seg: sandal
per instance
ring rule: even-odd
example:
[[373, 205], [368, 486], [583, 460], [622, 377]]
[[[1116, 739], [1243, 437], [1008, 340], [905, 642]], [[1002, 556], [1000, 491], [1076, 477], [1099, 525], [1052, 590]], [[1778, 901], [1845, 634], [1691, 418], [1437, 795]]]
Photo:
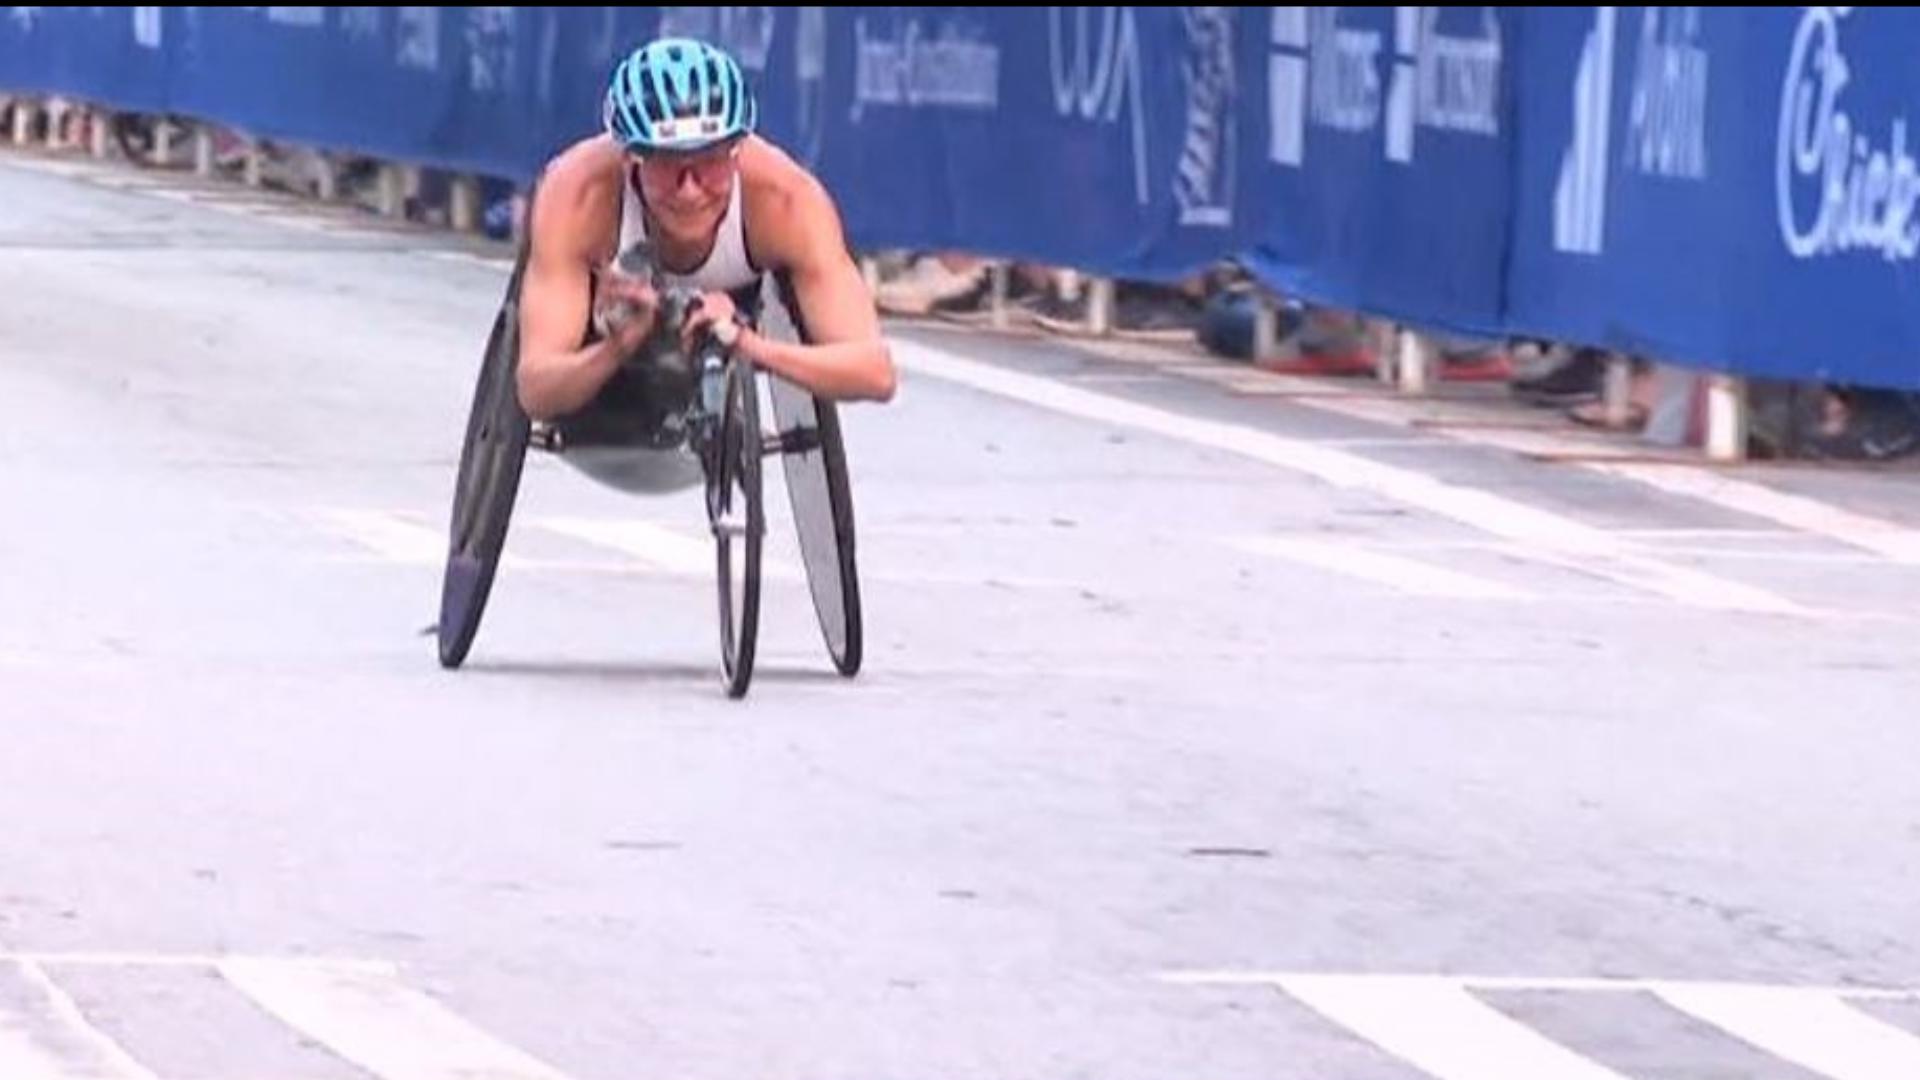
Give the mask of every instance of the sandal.
[[1586, 426], [1608, 430], [1638, 432], [1644, 428], [1648, 419], [1648, 407], [1636, 402], [1630, 402], [1627, 407], [1624, 422], [1610, 424], [1605, 403], [1600, 401], [1588, 401], [1575, 406], [1567, 411], [1567, 415], [1576, 422]]

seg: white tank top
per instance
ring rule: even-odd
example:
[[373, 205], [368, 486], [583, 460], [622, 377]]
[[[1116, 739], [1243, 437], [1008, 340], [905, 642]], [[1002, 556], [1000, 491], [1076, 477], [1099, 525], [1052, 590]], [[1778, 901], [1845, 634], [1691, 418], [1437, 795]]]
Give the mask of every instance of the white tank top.
[[[694, 288], [703, 291], [732, 291], [761, 281], [761, 272], [753, 267], [747, 253], [742, 206], [742, 179], [736, 174], [726, 211], [707, 259], [690, 274], [662, 273], [668, 285]], [[647, 239], [645, 210], [628, 172], [624, 178], [618, 251], [625, 251], [635, 243]]]

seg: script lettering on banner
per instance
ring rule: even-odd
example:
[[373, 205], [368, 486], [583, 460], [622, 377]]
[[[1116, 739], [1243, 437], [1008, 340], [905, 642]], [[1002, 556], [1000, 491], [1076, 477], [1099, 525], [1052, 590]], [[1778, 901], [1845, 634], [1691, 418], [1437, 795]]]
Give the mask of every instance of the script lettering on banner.
[[1890, 262], [1908, 262], [1920, 253], [1920, 221], [1916, 221], [1916, 206], [1920, 204], [1920, 167], [1908, 149], [1907, 117], [1883, 119], [1884, 137], [1875, 132], [1871, 120], [1857, 120], [1844, 109], [1843, 92], [1853, 80], [1853, 71], [1842, 49], [1841, 28], [1856, 8], [1809, 7], [1801, 17], [1789, 55], [1780, 101], [1775, 188], [1778, 223], [1786, 250], [1799, 260], [1856, 253], [1876, 254]]

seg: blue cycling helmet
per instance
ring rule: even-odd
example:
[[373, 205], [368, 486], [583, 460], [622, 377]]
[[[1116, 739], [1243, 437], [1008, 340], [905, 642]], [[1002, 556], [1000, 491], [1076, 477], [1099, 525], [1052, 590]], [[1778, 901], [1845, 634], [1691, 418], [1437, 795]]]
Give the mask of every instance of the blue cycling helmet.
[[607, 131], [628, 150], [641, 153], [694, 151], [753, 132], [757, 117], [757, 105], [738, 64], [729, 54], [702, 41], [684, 38], [666, 38], [649, 43], [632, 53], [614, 69], [604, 104], [604, 120]]

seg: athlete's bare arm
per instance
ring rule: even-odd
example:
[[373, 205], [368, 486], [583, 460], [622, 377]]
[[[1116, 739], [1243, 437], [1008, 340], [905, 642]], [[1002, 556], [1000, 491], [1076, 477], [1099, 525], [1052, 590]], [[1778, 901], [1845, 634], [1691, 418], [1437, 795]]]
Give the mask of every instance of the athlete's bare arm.
[[[575, 146], [556, 159], [543, 176], [529, 220], [530, 255], [520, 293], [520, 343], [517, 382], [521, 406], [533, 419], [548, 419], [582, 409], [614, 373], [623, 358], [635, 351], [653, 328], [656, 297], [645, 284], [616, 275], [602, 276], [597, 291], [594, 286], [595, 269], [609, 261], [611, 239], [617, 230], [620, 180], [619, 153], [607, 139], [593, 139]], [[593, 345], [581, 346], [593, 302], [607, 306], [623, 300], [638, 313]]]
[[[741, 148], [740, 175], [749, 230], [748, 243], [758, 265], [790, 274], [811, 343], [803, 344], [773, 340], [751, 331], [743, 332], [735, 349], [765, 368], [830, 399], [888, 401], [896, 390], [896, 375], [889, 348], [881, 333], [875, 303], [848, 251], [838, 210], [822, 184], [775, 147], [752, 137]], [[709, 304], [700, 321], [730, 315], [730, 304]]]

